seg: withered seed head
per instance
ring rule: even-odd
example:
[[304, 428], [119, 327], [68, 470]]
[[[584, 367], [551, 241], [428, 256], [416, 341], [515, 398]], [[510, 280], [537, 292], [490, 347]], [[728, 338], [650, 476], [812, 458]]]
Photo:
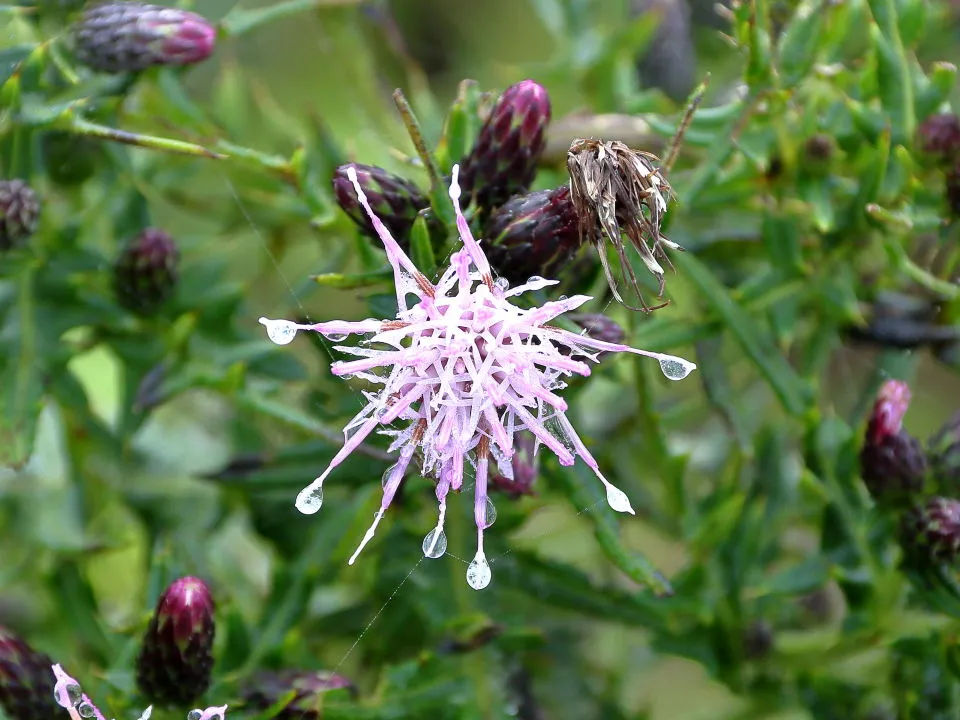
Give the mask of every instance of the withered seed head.
[[[572, 199], [579, 221], [581, 240], [596, 244], [611, 289], [617, 300], [631, 309], [649, 311], [664, 306], [648, 307], [644, 302], [622, 238], [624, 232], [650, 272], [656, 276], [659, 284], [658, 295], [662, 296], [664, 288], [664, 270], [658, 261], [657, 256], [673, 267], [663, 248], [682, 250], [679, 245], [668, 240], [661, 234], [661, 225], [672, 190], [655, 163], [658, 159], [650, 153], [633, 150], [620, 141], [606, 141], [591, 139], [575, 139], [569, 148], [567, 161]], [[633, 308], [623, 300], [602, 246], [605, 240], [613, 244], [619, 257], [622, 277], [635, 292], [640, 302], [640, 308]]]

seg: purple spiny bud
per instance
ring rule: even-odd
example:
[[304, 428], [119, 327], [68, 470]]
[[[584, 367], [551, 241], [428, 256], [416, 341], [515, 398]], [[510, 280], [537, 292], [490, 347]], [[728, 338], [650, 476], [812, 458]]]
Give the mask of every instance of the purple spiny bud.
[[6, 251], [18, 245], [35, 231], [38, 223], [40, 208], [39, 202], [34, 192], [22, 179], [0, 180], [0, 252]]
[[903, 538], [909, 552], [918, 553], [925, 559], [940, 562], [954, 562], [960, 554], [960, 501], [943, 497], [932, 497], [904, 517]]
[[59, 714], [53, 697], [54, 687], [54, 680], [50, 670], [52, 663], [49, 657], [31, 647], [22, 639], [0, 625], [0, 706], [12, 720], [46, 720]]
[[135, 2], [107, 2], [88, 9], [73, 29], [75, 51], [79, 60], [95, 70], [108, 73], [136, 72], [155, 65], [189, 65], [205, 60], [213, 53], [217, 30], [202, 16], [185, 10]]
[[923, 153], [933, 156], [938, 160], [947, 162], [955, 160], [960, 152], [960, 118], [951, 112], [929, 116], [917, 129], [917, 142], [920, 149]]
[[173, 239], [164, 231], [148, 227], [127, 243], [121, 252], [114, 266], [114, 287], [118, 302], [124, 307], [138, 314], [146, 316], [155, 313], [172, 294], [178, 279], [179, 251]]
[[215, 632], [213, 599], [207, 586], [202, 580], [194, 577], [183, 577], [171, 584], [161, 596], [144, 638], [137, 664], [137, 683], [141, 693], [153, 702], [164, 705], [185, 706], [193, 702], [203, 694], [209, 686], [214, 661], [212, 653]]
[[483, 235], [487, 242], [486, 249], [491, 264], [497, 272], [512, 283], [521, 283], [534, 276], [557, 277], [569, 263], [581, 245], [579, 226], [569, 187], [564, 186], [555, 189], [540, 191], [514, 197], [494, 212], [485, 225]]
[[330, 672], [313, 671], [285, 670], [278, 672], [263, 671], [255, 675], [245, 690], [244, 699], [251, 708], [257, 710], [265, 710], [274, 706], [293, 691], [293, 696], [284, 707], [271, 716], [276, 720], [318, 720], [322, 717], [323, 695], [333, 690], [346, 689], [355, 694], [356, 690], [353, 684], [344, 677]]
[[527, 191], [534, 179], [545, 144], [545, 129], [551, 119], [551, 105], [547, 90], [533, 80], [524, 80], [505, 89], [482, 126], [473, 149], [463, 160], [461, 182], [464, 193], [474, 199], [478, 208], [487, 213], [503, 204], [513, 195]]
[[409, 233], [419, 213], [430, 206], [429, 200], [412, 182], [376, 166], [353, 164], [337, 167], [332, 182], [335, 196], [339, 205], [354, 222], [371, 238], [377, 237], [373, 224], [360, 205], [354, 188], [347, 175], [347, 168], [354, 167], [359, 182], [374, 211], [390, 232], [395, 236], [402, 247], [409, 248]]
[[908, 386], [901, 381], [889, 380], [881, 387], [868, 423], [865, 441], [860, 454], [861, 473], [864, 483], [876, 501], [895, 502], [902, 500], [907, 496], [922, 490], [926, 472], [926, 458], [920, 443], [902, 428], [902, 421], [910, 401], [911, 394]]

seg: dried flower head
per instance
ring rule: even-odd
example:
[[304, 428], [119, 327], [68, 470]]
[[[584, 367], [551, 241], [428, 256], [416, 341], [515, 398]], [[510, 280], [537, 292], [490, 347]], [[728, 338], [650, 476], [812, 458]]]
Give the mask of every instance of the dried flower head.
[[[271, 340], [280, 345], [291, 343], [299, 329], [315, 331], [336, 342], [352, 334], [367, 336], [360, 347], [336, 346], [340, 350], [360, 359], [334, 363], [330, 371], [337, 376], [354, 376], [382, 386], [379, 392], [364, 393], [368, 404], [345, 426], [345, 443], [324, 472], [300, 493], [295, 504], [302, 513], [313, 514], [321, 508], [323, 484], [328, 475], [380, 425], [393, 440], [389, 451], [399, 451], [399, 460], [384, 473], [382, 504], [350, 564], [373, 536], [418, 450], [422, 454], [422, 475], [437, 478], [438, 524], [426, 537], [422, 546], [427, 557], [441, 557], [445, 551], [444, 519], [448, 492], [461, 490], [468, 465], [474, 468], [478, 550], [467, 571], [467, 582], [478, 590], [489, 584], [492, 575], [483, 548], [483, 530], [493, 522], [492, 504], [488, 497], [488, 473], [492, 459], [504, 476], [511, 477], [515, 433], [527, 429], [567, 467], [580, 456], [606, 487], [608, 504], [617, 511], [633, 513], [627, 496], [609, 482], [565, 415], [567, 404], [555, 392], [565, 386], [562, 378], [571, 374], [590, 375], [589, 365], [563, 354], [562, 350], [592, 358], [598, 351], [628, 352], [657, 358], [666, 377], [679, 381], [697, 366], [681, 358], [644, 351], [566, 331], [548, 324], [553, 318], [578, 307], [591, 298], [579, 295], [527, 309], [514, 304], [511, 299], [525, 292], [553, 285], [557, 282], [536, 277], [513, 289], [503, 278], [495, 281], [487, 259], [460, 209], [459, 166], [454, 166], [449, 194], [454, 206], [462, 248], [450, 256], [450, 264], [435, 285], [421, 273], [372, 211], [354, 170], [347, 169], [359, 199], [381, 238], [395, 277], [398, 314], [394, 320], [332, 321], [312, 325], [260, 318]], [[420, 299], [411, 307], [406, 300], [411, 294]], [[391, 427], [397, 420], [407, 423], [401, 428]]]
[[[664, 288], [664, 270], [658, 261], [658, 256], [672, 267], [663, 247], [682, 251], [679, 245], [668, 240], [661, 234], [661, 225], [672, 190], [655, 163], [657, 158], [649, 153], [633, 150], [622, 142], [587, 139], [575, 139], [569, 148], [567, 162], [573, 204], [578, 217], [581, 240], [596, 244], [611, 289], [617, 300], [632, 309], [648, 311], [664, 306], [647, 307], [643, 299], [634, 272], [627, 256], [622, 234], [626, 235], [649, 271], [658, 278], [658, 295], [662, 296]], [[640, 302], [640, 308], [629, 306], [622, 298], [602, 244], [608, 240], [617, 251], [622, 277], [635, 292]]]

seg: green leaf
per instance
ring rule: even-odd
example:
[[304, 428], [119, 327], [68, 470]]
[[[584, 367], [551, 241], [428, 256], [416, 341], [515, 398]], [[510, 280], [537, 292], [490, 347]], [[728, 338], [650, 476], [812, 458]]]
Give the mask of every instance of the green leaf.
[[410, 242], [412, 259], [415, 265], [429, 278], [433, 278], [437, 270], [437, 264], [427, 221], [425, 215], [421, 212], [414, 223], [410, 233]]
[[943, 103], [947, 101], [956, 84], [958, 69], [955, 64], [947, 62], [934, 62], [931, 67], [930, 73], [923, 88], [918, 90], [916, 98], [916, 117], [923, 119], [936, 112]]
[[807, 2], [800, 4], [786, 28], [779, 44], [779, 70], [783, 84], [787, 87], [791, 87], [806, 77], [817, 60], [821, 34], [828, 10], [824, 9], [822, 2]]
[[458, 87], [458, 94], [446, 118], [443, 133], [435, 151], [437, 162], [442, 173], [449, 174], [452, 169], [452, 165], [458, 162], [467, 155], [473, 146], [475, 138], [480, 126], [479, 109], [480, 92], [478, 83], [473, 80], [463, 80]]
[[250, 9], [234, 6], [221, 21], [220, 25], [224, 33], [229, 36], [236, 37], [251, 31], [271, 22], [295, 15], [328, 4], [325, 0], [285, 0], [287, 1], [273, 3], [261, 8]]
[[801, 246], [801, 234], [802, 222], [800, 218], [789, 217], [784, 213], [769, 208], [764, 214], [761, 229], [762, 238], [772, 265], [781, 271], [785, 279], [809, 274], [809, 269], [804, 261]]
[[329, 273], [312, 276], [313, 280], [321, 285], [341, 289], [356, 289], [391, 285], [393, 281], [393, 270], [389, 266], [380, 270], [369, 272], [353, 274]]
[[707, 306], [715, 310], [751, 360], [766, 379], [786, 410], [793, 415], [801, 415], [809, 406], [812, 399], [812, 392], [790, 365], [776, 346], [770, 334], [735, 301], [731, 298], [728, 292], [701, 262], [688, 253], [676, 254], [674, 261], [678, 268], [691, 282], [704, 299]]
[[913, 138], [916, 124], [912, 80], [907, 57], [899, 32], [896, 3], [892, 0], [868, 0], [875, 23], [870, 26], [870, 36], [876, 64], [876, 77], [882, 106], [892, 120], [893, 141], [898, 144], [910, 142]]

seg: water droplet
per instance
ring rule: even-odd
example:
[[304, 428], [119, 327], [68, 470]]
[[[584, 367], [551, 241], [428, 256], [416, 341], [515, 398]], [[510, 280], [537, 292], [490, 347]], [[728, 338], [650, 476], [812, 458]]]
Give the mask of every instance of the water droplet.
[[198, 720], [202, 717], [203, 713], [200, 709], [195, 709], [188, 712], [187, 716], [187, 720]]
[[681, 380], [688, 376], [696, 368], [695, 364], [680, 358], [672, 357], [663, 357], [658, 360], [663, 373], [668, 379], [675, 380]]
[[607, 485], [606, 496], [607, 494], [607, 501], [610, 507], [617, 512], [635, 514], [627, 496], [624, 492], [612, 485]]
[[397, 468], [397, 464], [395, 463], [387, 468], [387, 470], [383, 473], [382, 478], [382, 485], [384, 489], [385, 489], [390, 479], [391, 475], [395, 472]]
[[348, 333], [325, 333], [324, 335], [329, 341], [334, 342], [340, 342], [344, 340], [348, 337]]
[[300, 492], [296, 500], [296, 507], [301, 513], [309, 515], [317, 513], [321, 509], [323, 501], [323, 492], [322, 485], [315, 486], [311, 485]]
[[268, 338], [274, 343], [278, 345], [288, 345], [295, 337], [298, 330], [295, 323], [285, 320], [273, 320], [266, 318], [260, 318], [259, 322], [266, 328]]
[[497, 510], [492, 500], [488, 497], [486, 500], [486, 504], [484, 518], [485, 522], [483, 527], [484, 529], [488, 528], [494, 524], [497, 518]]
[[470, 587], [476, 590], [481, 590], [487, 587], [491, 581], [492, 575], [489, 565], [484, 555], [478, 552], [478, 553], [469, 565], [466, 574], [467, 583]]
[[[65, 689], [71, 706], [75, 707], [82, 701], [82, 691], [80, 685], [73, 683], [71, 683], [66, 685]], [[59, 694], [55, 694], [55, 697], [59, 698]]]
[[422, 548], [424, 555], [429, 558], [434, 559], [442, 557], [446, 553], [447, 545], [447, 539], [443, 530], [439, 528], [433, 528], [425, 537], [423, 541]]
[[94, 717], [96, 712], [94, 708], [91, 704], [87, 702], [83, 702], [76, 708], [81, 716], [87, 718]]
[[495, 281], [495, 286], [499, 288], [500, 290], [504, 291], [509, 290], [510, 286], [510, 282], [506, 278], [498, 277]]

